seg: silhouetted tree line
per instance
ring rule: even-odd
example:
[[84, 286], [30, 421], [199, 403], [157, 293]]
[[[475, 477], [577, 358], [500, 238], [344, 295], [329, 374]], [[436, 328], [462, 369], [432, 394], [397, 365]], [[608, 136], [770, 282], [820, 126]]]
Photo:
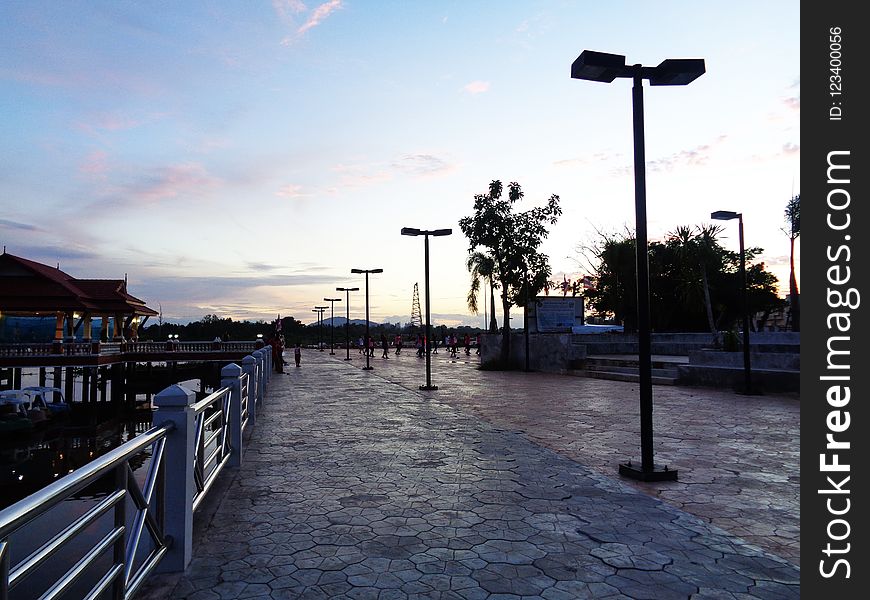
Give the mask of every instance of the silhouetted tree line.
[[[650, 303], [652, 329], [661, 332], [682, 332], [718, 331], [731, 329], [742, 318], [741, 283], [739, 275], [739, 253], [724, 249], [716, 239], [720, 231], [718, 226], [679, 227], [669, 234], [664, 241], [649, 242]], [[635, 242], [632, 232], [614, 235], [602, 234], [596, 245], [585, 250], [595, 269], [596, 288], [585, 292], [586, 303], [600, 316], [611, 317], [628, 331], [637, 330]], [[784, 306], [785, 301], [777, 296], [777, 278], [766, 269], [763, 262], [752, 262], [764, 249], [755, 247], [746, 249], [749, 315], [761, 314], [757, 322], [752, 322], [752, 329], [761, 327], [771, 312]]]
[[[222, 318], [212, 314], [204, 316], [201, 320], [183, 324], [166, 323], [149, 325], [140, 330], [139, 340], [165, 340], [170, 335], [179, 335], [180, 340], [206, 341], [220, 338], [225, 341], [235, 341], [256, 340], [258, 333], [268, 338], [276, 333], [275, 323], [261, 320], [255, 321], [235, 321], [231, 318]], [[330, 320], [324, 319], [321, 330], [317, 323], [306, 325], [289, 315], [281, 319], [281, 332], [288, 347], [299, 343], [305, 346], [317, 345], [321, 337], [325, 347], [329, 346], [331, 341]], [[402, 325], [398, 323], [386, 323], [382, 324], [370, 324], [369, 334], [378, 340], [383, 332], [392, 343], [395, 335], [400, 333], [408, 339], [423, 333], [424, 327], [413, 326], [409, 323]], [[452, 327], [433, 324], [433, 335], [437, 334], [440, 340], [449, 332], [461, 337], [466, 333], [475, 335], [483, 330], [479, 328], [466, 326]], [[355, 345], [358, 338], [365, 336], [365, 324], [351, 322], [348, 331], [351, 343]], [[345, 328], [343, 323], [335, 325], [334, 338], [336, 346], [343, 345], [345, 341]]]

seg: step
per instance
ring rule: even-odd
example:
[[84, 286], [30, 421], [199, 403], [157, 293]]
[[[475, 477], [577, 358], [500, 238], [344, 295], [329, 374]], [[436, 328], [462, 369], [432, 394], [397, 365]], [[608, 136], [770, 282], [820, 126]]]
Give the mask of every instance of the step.
[[[577, 370], [569, 372], [576, 376], [583, 376], [588, 378], [592, 378], [626, 382], [639, 383], [640, 378], [638, 373], [626, 373], [607, 371], [591, 370]], [[653, 385], [676, 385], [676, 377], [664, 376], [659, 376], [653, 375], [651, 378]]]
[[[619, 366], [595, 364], [586, 364], [585, 371], [599, 371], [615, 373], [635, 374], [639, 374], [639, 368], [637, 364], [630, 366]], [[676, 367], [662, 368], [657, 368], [653, 364], [652, 373], [653, 376], [668, 377], [672, 377], [676, 378], [678, 375], [678, 371]]]

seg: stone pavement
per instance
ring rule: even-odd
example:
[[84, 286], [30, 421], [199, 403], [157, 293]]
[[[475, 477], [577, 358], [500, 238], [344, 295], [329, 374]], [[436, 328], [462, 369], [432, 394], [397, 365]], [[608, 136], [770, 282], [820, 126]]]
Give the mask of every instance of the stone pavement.
[[[800, 406], [798, 396], [786, 394], [745, 397], [725, 389], [653, 386], [655, 462], [679, 469], [679, 482], [645, 483], [623, 480], [627, 484], [700, 517], [799, 566], [800, 551], [799, 470]], [[634, 383], [536, 373], [478, 371], [479, 359], [474, 355], [468, 357], [461, 351], [455, 360], [440, 351], [432, 359], [432, 383], [440, 389], [426, 394], [505, 429], [519, 431], [531, 440], [611, 477], [616, 477], [617, 465], [628, 460], [640, 462], [639, 389]], [[405, 352], [397, 359], [381, 360], [379, 352], [373, 360], [374, 374], [414, 391], [425, 381], [425, 361]], [[351, 352], [354, 365], [361, 367], [365, 360]]]
[[[306, 351], [302, 368], [274, 378], [241, 468], [228, 473], [212, 514], [196, 515], [208, 525], [197, 538], [194, 561], [182, 576], [155, 578], [141, 597], [201, 600], [228, 598], [438, 598], [458, 600], [540, 598], [799, 598], [799, 568], [700, 519], [535, 442], [526, 433], [498, 426], [436, 398], [387, 381], [384, 376], [418, 368], [414, 355], [377, 363], [375, 371], [362, 371], [360, 359], [349, 364], [325, 353]], [[500, 388], [513, 388], [530, 374], [501, 374], [519, 377], [489, 381]], [[436, 382], [448, 387], [449, 378]]]

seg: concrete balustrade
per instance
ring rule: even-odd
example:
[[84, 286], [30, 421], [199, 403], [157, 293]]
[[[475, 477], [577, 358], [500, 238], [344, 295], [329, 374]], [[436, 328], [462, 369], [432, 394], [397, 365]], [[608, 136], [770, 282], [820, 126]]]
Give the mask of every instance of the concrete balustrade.
[[228, 464], [232, 467], [241, 466], [244, 451], [243, 442], [243, 417], [241, 379], [244, 373], [241, 367], [233, 362], [223, 367], [221, 371], [221, 387], [230, 387], [230, 417], [229, 430], [230, 442], [233, 450]]
[[183, 571], [189, 564], [192, 558], [193, 514], [192, 502], [195, 488], [194, 471], [195, 413], [191, 406], [195, 403], [195, 393], [181, 385], [173, 385], [156, 394], [154, 401], [157, 408], [152, 419], [155, 424], [171, 421], [175, 426], [174, 432], [167, 436], [165, 450], [165, 496], [164, 500], [165, 534], [172, 540], [168, 551], [157, 568], [157, 572], [172, 572]]
[[[169, 550], [157, 568], [157, 572], [176, 572], [185, 570], [192, 558], [193, 518], [193, 500], [195, 493], [194, 471], [195, 467], [196, 413], [193, 406], [196, 402], [195, 393], [182, 385], [172, 385], [157, 394], [154, 399], [156, 409], [151, 420], [156, 425], [170, 421], [175, 429], [166, 437], [165, 456], [165, 535], [172, 540]], [[230, 403], [227, 423], [232, 449], [227, 465], [237, 467], [242, 464], [244, 450], [242, 412], [242, 389], [243, 375], [248, 374], [248, 412], [251, 425], [255, 423], [258, 408], [262, 407], [270, 364], [264, 369], [264, 362], [268, 357], [268, 352], [258, 351], [242, 359], [242, 366], [232, 363], [225, 366], [221, 371], [221, 386], [230, 389]]]

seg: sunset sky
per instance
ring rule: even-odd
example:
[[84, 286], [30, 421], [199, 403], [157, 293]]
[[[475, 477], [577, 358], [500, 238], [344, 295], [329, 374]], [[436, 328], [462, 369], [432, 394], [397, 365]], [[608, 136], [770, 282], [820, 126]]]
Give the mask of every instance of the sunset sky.
[[[0, 2], [0, 241], [10, 253], [54, 265], [77, 277], [129, 278], [129, 290], [171, 320], [188, 321], [213, 313], [238, 319], [273, 319], [279, 314], [310, 322], [317, 319], [311, 309], [341, 286], [364, 286], [350, 268], [385, 269], [370, 279], [372, 320], [409, 321], [414, 282], [423, 287], [423, 240], [399, 235], [401, 227], [454, 228], [453, 236], [431, 239], [432, 312], [435, 323], [484, 324], [465, 307], [467, 242], [457, 226], [492, 179], [520, 182], [526, 194], [522, 209], [559, 194], [564, 212], [543, 247], [559, 280], [588, 272], [576, 248], [595, 241], [596, 231], [615, 232], [634, 226], [634, 206], [630, 80], [601, 84], [570, 79], [570, 65], [584, 48], [626, 55], [628, 62], [654, 66], [666, 58], [705, 58], [708, 72], [689, 86], [645, 88], [647, 190], [650, 239], [659, 239], [677, 226], [708, 223], [712, 210], [743, 211], [747, 245], [764, 247], [763, 259], [788, 290], [788, 238], [782, 231], [785, 203], [800, 190], [800, 108], [799, 3], [793, 1], [427, 2], [356, 0], [255, 0], [230, 2], [18, 1]], [[364, 316], [363, 292], [351, 296], [351, 318]], [[721, 242], [737, 250], [737, 224], [730, 222]]]

